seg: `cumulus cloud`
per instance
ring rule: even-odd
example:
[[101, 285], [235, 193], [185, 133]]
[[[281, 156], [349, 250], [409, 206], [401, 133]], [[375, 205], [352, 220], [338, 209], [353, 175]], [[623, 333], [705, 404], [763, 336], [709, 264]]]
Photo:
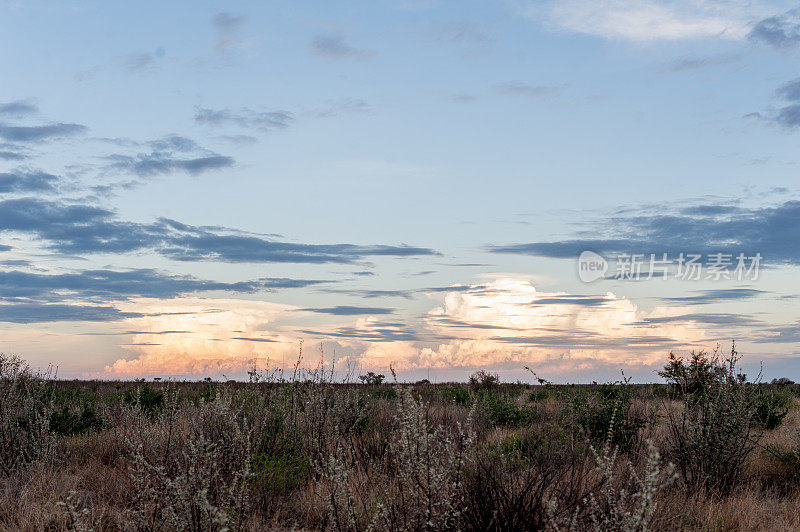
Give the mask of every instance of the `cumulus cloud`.
[[[390, 361], [397, 369], [442, 368], [510, 367], [520, 369], [524, 366], [548, 363], [555, 359], [571, 361], [575, 364], [601, 364], [621, 367], [646, 365], [662, 361], [667, 352], [706, 341], [706, 332], [691, 315], [674, 308], [658, 307], [649, 312], [642, 311], [629, 299], [609, 293], [603, 296], [579, 296], [562, 293], [540, 293], [529, 281], [510, 278], [501, 278], [491, 282], [462, 287], [440, 294], [442, 304], [428, 312], [422, 328], [404, 337], [375, 317], [361, 318], [352, 325], [325, 332], [341, 342], [369, 342], [355, 358], [365, 368], [385, 369]], [[667, 318], [656, 327], [647, 320]]]
[[[241, 373], [253, 367], [254, 363], [259, 367], [280, 364], [285, 360], [293, 361], [297, 354], [297, 337], [278, 332], [264, 333], [280, 317], [292, 311], [293, 307], [273, 303], [230, 299], [214, 299], [178, 298], [171, 300], [137, 300], [122, 305], [123, 311], [137, 313], [142, 316], [128, 319], [126, 323], [137, 332], [128, 348], [132, 355], [127, 358], [121, 358], [105, 368], [105, 375], [116, 377], [183, 375], [212, 375]], [[168, 335], [154, 334], [147, 331], [178, 331]]]

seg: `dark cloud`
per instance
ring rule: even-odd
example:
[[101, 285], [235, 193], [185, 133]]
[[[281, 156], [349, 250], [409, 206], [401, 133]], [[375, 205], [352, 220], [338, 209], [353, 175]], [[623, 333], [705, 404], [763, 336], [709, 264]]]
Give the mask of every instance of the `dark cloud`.
[[597, 297], [573, 295], [566, 295], [562, 296], [548, 297], [535, 299], [529, 304], [533, 306], [556, 305], [572, 305], [592, 307], [596, 306], [600, 306], [611, 300], [603, 297]]
[[341, 316], [360, 315], [391, 314], [396, 310], [391, 308], [377, 307], [344, 306], [333, 306], [335, 307], [315, 308], [305, 308], [301, 310], [317, 313]]
[[222, 228], [207, 228], [190, 226], [166, 219], [160, 219], [153, 223], [137, 223], [118, 220], [114, 212], [96, 206], [69, 204], [30, 197], [0, 201], [0, 231], [26, 232], [36, 236], [52, 251], [73, 255], [100, 253], [122, 253], [136, 251], [151, 251], [175, 260], [185, 261], [305, 263], [353, 263], [367, 256], [384, 256], [403, 257], [439, 255], [431, 249], [409, 246], [333, 244], [307, 244], [278, 241], [262, 235], [241, 234]]
[[169, 135], [162, 138], [142, 143], [123, 139], [115, 140], [116, 144], [150, 148], [150, 153], [124, 154], [112, 154], [105, 157], [110, 161], [109, 169], [127, 171], [141, 177], [147, 177], [181, 171], [194, 175], [208, 171], [231, 167], [236, 163], [233, 158], [215, 153], [200, 146], [194, 140], [178, 135]]
[[126, 69], [131, 72], [141, 72], [151, 69], [156, 65], [158, 61], [164, 57], [166, 53], [164, 47], [158, 47], [154, 52], [138, 52], [125, 56], [123, 63]]
[[301, 330], [302, 333], [320, 337], [353, 339], [356, 340], [376, 342], [409, 341], [417, 341], [419, 339], [415, 331], [407, 325], [402, 323], [388, 322], [370, 322], [361, 327], [349, 326], [341, 327], [331, 330], [326, 331], [318, 330]]
[[370, 51], [354, 47], [347, 43], [345, 36], [341, 34], [326, 34], [324, 35], [318, 35], [314, 37], [311, 43], [311, 49], [314, 54], [319, 56], [338, 59], [349, 58], [363, 60], [369, 58], [374, 54]]
[[[113, 299], [123, 299], [131, 297], [170, 298], [190, 292], [220, 290], [238, 292], [255, 292], [265, 285], [259, 281], [231, 283], [221, 283], [201, 280], [190, 276], [179, 276], [166, 274], [152, 269], [136, 269], [124, 271], [104, 270], [88, 270], [72, 273], [54, 274], [32, 273], [20, 271], [0, 271], [0, 298], [25, 298], [43, 301], [61, 300], [67, 297]], [[265, 284], [270, 284], [270, 280], [265, 280]]]
[[320, 291], [327, 293], [341, 294], [368, 299], [394, 297], [409, 299], [413, 299], [414, 292], [410, 290], [389, 290], [367, 289], [323, 289]]
[[751, 339], [757, 343], [789, 343], [796, 344], [800, 343], [800, 322], [797, 323], [766, 328], [759, 331], [759, 335]]
[[22, 160], [26, 158], [26, 156], [18, 152], [8, 151], [0, 151], [0, 159], [5, 160], [9, 160], [9, 161], [13, 160], [15, 161]]
[[680, 59], [674, 62], [664, 69], [666, 72], [681, 72], [701, 69], [716, 66], [734, 63], [741, 60], [741, 56], [737, 54], [725, 54], [705, 57], [693, 57]]
[[800, 77], [787, 83], [778, 88], [776, 92], [779, 96], [786, 100], [793, 102], [800, 102]]
[[257, 337], [234, 337], [230, 340], [236, 340], [253, 342], [264, 343], [275, 343], [280, 341], [272, 339], [267, 338]]
[[0, 244], [0, 252], [4, 252], [9, 251], [14, 248], [11, 247], [11, 246]]
[[0, 124], [0, 138], [8, 141], [17, 142], [32, 142], [41, 141], [49, 139], [70, 136], [86, 132], [88, 128], [80, 124], [68, 123], [54, 123], [54, 124], [35, 126], [13, 126], [4, 124]]
[[670, 297], [662, 298], [665, 301], [680, 302], [695, 305], [708, 304], [734, 300], [748, 299], [770, 293], [762, 290], [743, 288], [732, 288], [730, 289], [714, 289], [695, 291], [695, 295]]
[[0, 322], [6, 322], [24, 324], [43, 322], [70, 321], [83, 321], [96, 322], [115, 321], [127, 318], [140, 317], [141, 313], [123, 312], [115, 308], [106, 306], [72, 305], [58, 304], [23, 303], [22, 304], [4, 305], [0, 304]]
[[722, 208], [713, 204], [696, 206], [692, 210], [669, 213], [667, 205], [660, 209], [663, 213], [655, 213], [650, 209], [610, 217], [595, 224], [593, 228], [600, 236], [593, 238], [579, 238], [553, 242], [541, 242], [488, 246], [488, 252], [518, 254], [554, 258], [577, 258], [582, 251], [590, 250], [610, 258], [615, 254], [654, 254], [658, 257], [667, 252], [673, 260], [681, 253], [697, 253], [705, 256], [721, 252], [733, 254], [735, 258], [740, 252], [749, 257], [761, 252], [764, 264], [800, 264], [800, 201], [789, 201], [775, 206], [759, 208], [747, 208], [727, 205]]
[[639, 321], [630, 323], [629, 326], [633, 327], [648, 326], [657, 326], [669, 323], [696, 322], [705, 324], [731, 327], [752, 326], [760, 326], [765, 325], [763, 321], [750, 317], [738, 314], [724, 313], [693, 313], [674, 316], [649, 317]]
[[149, 154], [139, 154], [135, 156], [128, 156], [116, 154], [108, 157], [112, 161], [111, 168], [129, 171], [141, 177], [147, 177], [160, 174], [165, 174], [180, 170], [195, 175], [208, 171], [230, 167], [234, 165], [235, 161], [232, 157], [220, 155], [214, 155], [192, 158], [175, 158], [163, 153], [153, 152]]
[[197, 109], [194, 119], [199, 123], [215, 126], [235, 125], [241, 127], [265, 132], [289, 127], [294, 118], [291, 112], [282, 110], [270, 111], [256, 111], [245, 107], [235, 111], [227, 109], [216, 110], [205, 108]]
[[112, 321], [128, 317], [143, 316], [143, 314], [124, 313], [106, 305], [109, 301], [124, 300], [136, 297], [146, 297], [166, 299], [197, 292], [218, 291], [248, 293], [279, 288], [291, 288], [307, 286], [325, 281], [280, 278], [265, 278], [253, 281], [230, 283], [223, 283], [198, 279], [191, 276], [171, 275], [151, 269], [135, 269], [122, 271], [108, 270], [89, 270], [57, 274], [34, 273], [19, 271], [0, 271], [0, 321], [23, 323], [50, 321]]
[[17, 171], [12, 173], [0, 173], [0, 193], [39, 192], [51, 192], [55, 191], [55, 186], [59, 179], [54, 175], [39, 171]]
[[800, 9], [792, 9], [782, 14], [764, 19], [760, 21], [753, 27], [748, 36], [751, 40], [764, 43], [777, 48], [788, 48], [796, 46], [800, 41]]
[[495, 91], [500, 94], [507, 95], [520, 96], [537, 99], [555, 96], [564, 90], [565, 85], [557, 86], [535, 85], [526, 84], [516, 81], [510, 81], [494, 87]]
[[4, 103], [0, 103], [0, 115], [4, 115], [18, 117], [35, 114], [38, 113], [38, 107], [28, 102], [21, 100], [15, 101]]

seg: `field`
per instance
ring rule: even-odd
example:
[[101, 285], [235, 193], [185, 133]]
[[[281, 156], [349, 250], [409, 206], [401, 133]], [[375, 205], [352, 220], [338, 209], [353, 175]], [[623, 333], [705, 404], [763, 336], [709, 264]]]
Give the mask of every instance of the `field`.
[[596, 530], [699, 530], [800, 529], [800, 455], [798, 387], [791, 383], [753, 384], [737, 374], [735, 352], [731, 360], [714, 355], [665, 360], [665, 384], [635, 385], [624, 383], [565, 386], [500, 382], [493, 373], [477, 372], [467, 384], [398, 384], [371, 373], [356, 382], [334, 383], [322, 370], [300, 371], [286, 379], [276, 372], [252, 372], [250, 382], [156, 382], [60, 381], [33, 372], [18, 357], [0, 356], [0, 528], [36, 530], [244, 530], [275, 529], [390, 530]]

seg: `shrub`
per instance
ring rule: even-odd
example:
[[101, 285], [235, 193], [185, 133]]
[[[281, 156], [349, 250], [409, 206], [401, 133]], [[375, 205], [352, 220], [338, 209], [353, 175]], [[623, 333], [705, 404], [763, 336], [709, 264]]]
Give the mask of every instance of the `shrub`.
[[778, 427], [788, 413], [792, 400], [789, 394], [782, 392], [760, 393], [756, 398], [755, 403], [755, 417], [760, 426], [767, 430], [772, 430]]
[[50, 418], [53, 407], [52, 397], [47, 384], [47, 375], [34, 373], [27, 364], [18, 357], [0, 353], [0, 470], [7, 475], [16, 469], [38, 461], [54, 461], [56, 457], [56, 443], [54, 435], [49, 426]]
[[531, 402], [540, 402], [546, 400], [550, 395], [548, 391], [544, 389], [541, 389], [530, 392], [527, 399]]
[[81, 434], [93, 430], [100, 430], [103, 426], [103, 420], [90, 405], [86, 405], [77, 413], [72, 411], [66, 406], [50, 415], [49, 426], [52, 431], [60, 435], [64, 435], [68, 436]]
[[480, 394], [480, 404], [482, 409], [493, 423], [500, 426], [515, 427], [534, 421], [536, 417], [535, 411], [525, 409], [512, 399], [506, 395], [496, 391], [486, 390]]
[[627, 452], [639, 443], [639, 433], [651, 420], [647, 413], [634, 408], [632, 404], [633, 389], [625, 381], [615, 383], [605, 384], [594, 390], [570, 387], [565, 389], [562, 394], [568, 404], [562, 421], [596, 445], [600, 445], [607, 437], [611, 437], [611, 444], [620, 451]]
[[469, 390], [463, 386], [459, 385], [452, 386], [449, 386], [443, 389], [442, 394], [443, 398], [456, 404], [463, 407], [466, 407], [470, 405], [472, 401], [472, 396]]
[[135, 388], [127, 390], [124, 395], [124, 399], [126, 403], [137, 406], [143, 411], [148, 414], [153, 415], [159, 412], [162, 408], [164, 404], [164, 393], [151, 387], [148, 383]]
[[[739, 357], [733, 345], [729, 359], [720, 360], [716, 349], [710, 358], [702, 355], [694, 355], [688, 367], [703, 367], [702, 374], [709, 377], [677, 383], [683, 407], [679, 415], [668, 409], [667, 456], [674, 462], [686, 486], [693, 489], [703, 487], [722, 490], [734, 485], [740, 476], [744, 464], [760, 438], [760, 421], [757, 414], [758, 387], [747, 383], [737, 367]], [[675, 359], [671, 356], [668, 368], [676, 368]]]

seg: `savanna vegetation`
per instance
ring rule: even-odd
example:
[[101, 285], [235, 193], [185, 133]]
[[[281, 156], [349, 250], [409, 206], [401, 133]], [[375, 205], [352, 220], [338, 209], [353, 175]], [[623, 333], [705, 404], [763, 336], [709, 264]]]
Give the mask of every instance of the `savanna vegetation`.
[[598, 385], [568, 385], [504, 383], [493, 373], [478, 372], [465, 384], [399, 384], [372, 372], [353, 382], [335, 383], [323, 370], [296, 372], [290, 380], [275, 372], [250, 372], [250, 382], [151, 382], [61, 381], [33, 371], [20, 358], [0, 355], [0, 528], [27, 530], [246, 530], [276, 529], [379, 530], [693, 530], [800, 529], [800, 388], [786, 378], [767, 384], [739, 373], [736, 351], [726, 355], [698, 353], [684, 359], [671, 355], [661, 373], [663, 384], [633, 385], [625, 381]]

